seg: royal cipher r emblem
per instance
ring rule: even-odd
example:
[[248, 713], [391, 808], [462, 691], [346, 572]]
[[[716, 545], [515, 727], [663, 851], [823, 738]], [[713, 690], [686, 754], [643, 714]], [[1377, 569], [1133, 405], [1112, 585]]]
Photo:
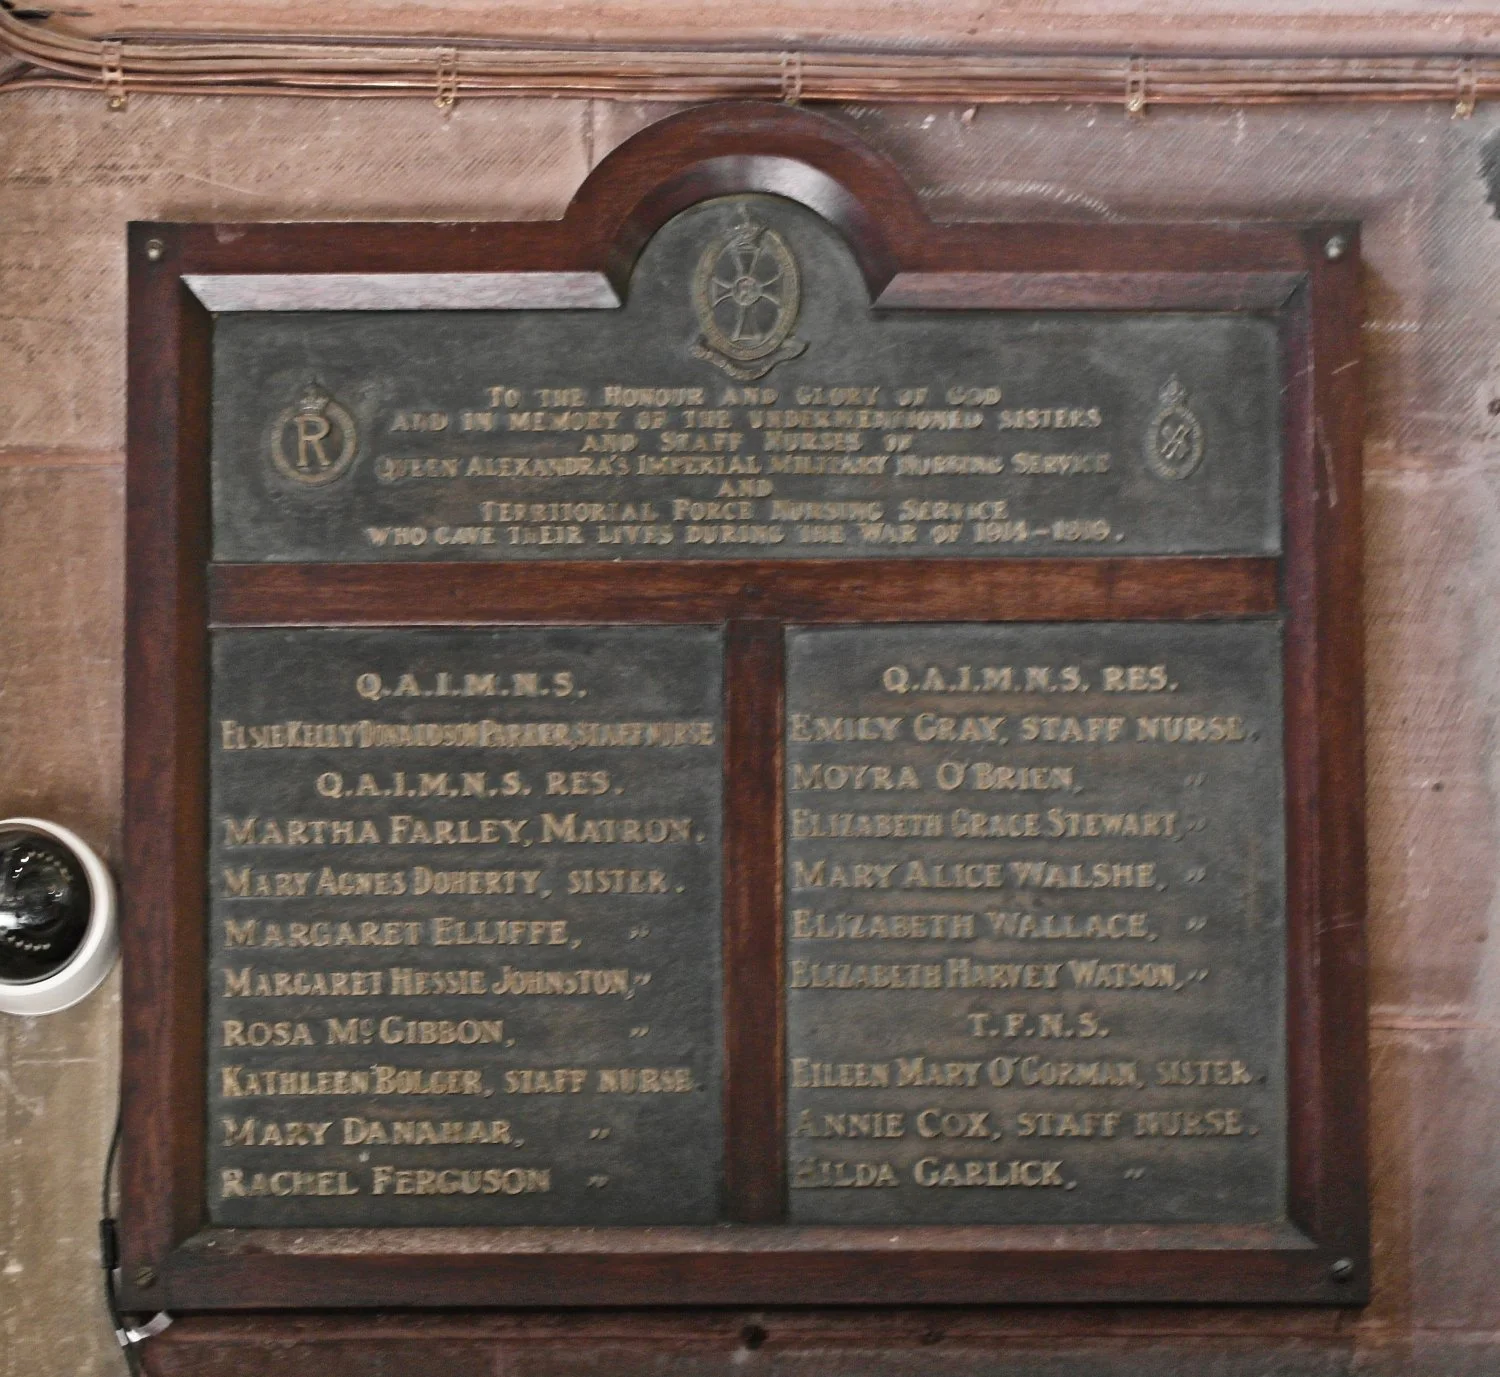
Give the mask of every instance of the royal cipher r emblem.
[[1173, 480], [1186, 478], [1197, 469], [1204, 456], [1205, 440], [1202, 424], [1187, 405], [1187, 393], [1177, 378], [1173, 376], [1160, 393], [1159, 405], [1148, 425], [1145, 443], [1145, 460], [1150, 470], [1160, 478]]
[[281, 413], [272, 425], [271, 458], [278, 473], [302, 486], [315, 487], [332, 483], [351, 467], [357, 447], [356, 426], [350, 413], [316, 383], [307, 383], [295, 404]]
[[692, 347], [692, 354], [713, 363], [735, 379], [752, 380], [765, 376], [778, 363], [804, 353], [807, 343], [790, 338], [802, 304], [798, 263], [785, 241], [776, 231], [746, 216], [703, 249], [692, 280], [692, 299], [702, 334]]

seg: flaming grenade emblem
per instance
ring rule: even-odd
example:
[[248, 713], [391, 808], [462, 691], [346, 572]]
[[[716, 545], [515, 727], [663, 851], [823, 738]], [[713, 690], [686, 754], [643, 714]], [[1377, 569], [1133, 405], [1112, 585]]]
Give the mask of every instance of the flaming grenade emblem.
[[760, 379], [779, 363], [804, 353], [807, 343], [790, 338], [800, 310], [800, 275], [796, 260], [780, 234], [748, 216], [703, 249], [692, 282], [693, 302], [702, 333], [691, 352], [740, 380]]

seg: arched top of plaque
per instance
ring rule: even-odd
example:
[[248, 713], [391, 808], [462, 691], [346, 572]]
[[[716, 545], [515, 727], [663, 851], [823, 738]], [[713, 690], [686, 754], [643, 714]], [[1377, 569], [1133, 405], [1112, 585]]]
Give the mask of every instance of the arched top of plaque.
[[636, 262], [653, 235], [678, 213], [709, 199], [769, 194], [802, 206], [829, 224], [846, 243], [874, 305], [887, 310], [1278, 310], [1322, 260], [1322, 245], [1334, 229], [1349, 243], [1355, 227], [1229, 222], [1187, 225], [1032, 221], [943, 223], [931, 220], [894, 164], [837, 119], [766, 102], [734, 101], [695, 107], [652, 124], [609, 153], [583, 182], [561, 219], [549, 221], [357, 223], [132, 225], [133, 244], [158, 274], [174, 270], [209, 311], [504, 310], [610, 309], [623, 303]]
[[[745, 101], [681, 112], [631, 137], [599, 164], [558, 221], [469, 224], [195, 227], [194, 258], [234, 262], [229, 272], [183, 273], [189, 286], [220, 318], [213, 327], [213, 556], [222, 563], [701, 560], [960, 559], [1274, 553], [1281, 541], [1282, 433], [1276, 328], [1269, 318], [1306, 276], [1291, 269], [1284, 226], [1213, 226], [1188, 232], [1155, 225], [931, 222], [896, 167], [835, 118]], [[511, 459], [552, 455], [549, 425], [590, 425], [588, 414], [545, 416], [520, 403], [608, 408], [610, 396], [695, 396], [692, 414], [596, 416], [593, 425], [629, 425], [629, 435], [580, 437], [578, 455], [613, 455], [569, 478], [569, 500], [651, 517], [631, 540], [593, 522], [550, 542], [501, 533], [486, 502]], [[648, 501], [689, 445], [738, 445], [732, 476], [761, 480], [726, 494], [697, 473], [670, 523]], [[805, 439], [800, 412], [774, 410], [777, 395], [812, 406], [824, 395], [871, 410], [812, 419], [827, 434]], [[718, 510], [745, 527], [705, 541], [692, 511]], [[785, 457], [861, 450], [866, 461]], [[793, 522], [778, 513], [821, 510], [840, 514]], [[778, 500], [866, 505], [780, 508]], [[930, 476], [946, 479], [933, 506]]]
[[759, 193], [775, 195], [806, 206], [841, 232], [865, 278], [872, 299], [878, 299], [915, 249], [923, 248], [934, 227], [899, 171], [889, 160], [835, 120], [793, 108], [754, 102], [724, 102], [691, 109], [646, 128], [608, 154], [579, 188], [561, 223], [561, 229], [594, 247], [617, 291], [623, 293], [637, 256], [655, 232], [677, 213], [703, 200], [732, 194]]

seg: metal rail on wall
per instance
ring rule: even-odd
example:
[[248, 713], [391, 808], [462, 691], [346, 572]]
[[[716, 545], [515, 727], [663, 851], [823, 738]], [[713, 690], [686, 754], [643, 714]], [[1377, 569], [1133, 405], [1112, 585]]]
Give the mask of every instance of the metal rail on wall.
[[632, 47], [521, 43], [479, 38], [430, 40], [320, 35], [126, 34], [97, 39], [72, 33], [41, 12], [27, 12], [0, 0], [0, 92], [45, 88], [97, 91], [117, 110], [134, 94], [274, 95], [323, 98], [425, 97], [446, 111], [459, 99], [525, 96], [694, 101], [738, 97], [798, 101], [960, 102], [967, 105], [1014, 103], [1120, 103], [1129, 114], [1142, 115], [1149, 106], [1323, 102], [1447, 102], [1460, 117], [1473, 113], [1478, 102], [1500, 96], [1500, 55], [1170, 56], [1005, 53], [958, 49], [745, 48], [705, 46]]

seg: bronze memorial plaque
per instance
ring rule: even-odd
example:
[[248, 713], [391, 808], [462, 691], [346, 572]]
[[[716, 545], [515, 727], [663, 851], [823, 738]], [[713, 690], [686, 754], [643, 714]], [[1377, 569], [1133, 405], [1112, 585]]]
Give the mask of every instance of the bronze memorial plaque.
[[720, 1217], [720, 936], [721, 735], [720, 634], [711, 628], [679, 627], [509, 630], [233, 630], [215, 634], [212, 658], [209, 999], [209, 1212], [230, 1225], [705, 1223]]
[[787, 1110], [791, 1219], [809, 1223], [1252, 1223], [1282, 1219], [1286, 1183], [1285, 946], [1280, 624], [1265, 621], [1230, 625], [968, 625], [796, 630], [789, 634], [787, 700]]
[[771, 196], [730, 196], [697, 205], [666, 223], [642, 252], [624, 302], [611, 309], [226, 313], [214, 328], [214, 554], [224, 561], [822, 559], [1174, 553], [1275, 554], [1280, 541], [1278, 340], [1271, 320], [1241, 312], [1061, 313], [876, 309], [846, 243], [820, 216]]
[[136, 226], [132, 231], [121, 1297], [141, 1313], [677, 1308], [637, 1335], [652, 1362], [692, 1329], [737, 1344], [727, 1307], [1351, 1303], [1367, 1295], [1358, 226], [1348, 224], [935, 222], [892, 165], [844, 123], [748, 103], [674, 114], [605, 155], [555, 222]]

